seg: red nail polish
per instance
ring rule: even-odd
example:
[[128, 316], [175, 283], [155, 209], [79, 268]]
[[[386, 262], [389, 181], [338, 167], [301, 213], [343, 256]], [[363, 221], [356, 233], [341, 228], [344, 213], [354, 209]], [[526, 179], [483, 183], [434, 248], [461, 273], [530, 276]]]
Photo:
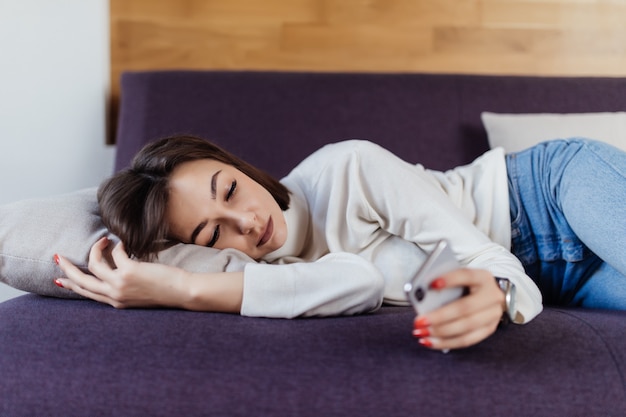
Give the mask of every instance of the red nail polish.
[[430, 287], [434, 289], [440, 289], [445, 288], [446, 284], [445, 280], [442, 278], [437, 278], [431, 282]]
[[414, 337], [419, 338], [421, 338], [428, 337], [430, 334], [429, 330], [426, 328], [416, 328], [418, 329], [414, 329], [412, 333]]
[[60, 261], [60, 259], [58, 255], [59, 254], [54, 254], [53, 258], [55, 263], [58, 265]]
[[59, 279], [55, 279], [54, 282], [58, 287], [63, 288], [64, 288], [64, 287], [60, 280]]
[[427, 317], [418, 317], [414, 322], [414, 328], [416, 329], [429, 327], [430, 325], [430, 323]]
[[431, 340], [426, 338], [421, 338], [423, 339], [419, 339], [418, 341], [421, 345], [426, 347], [431, 348], [433, 345]]

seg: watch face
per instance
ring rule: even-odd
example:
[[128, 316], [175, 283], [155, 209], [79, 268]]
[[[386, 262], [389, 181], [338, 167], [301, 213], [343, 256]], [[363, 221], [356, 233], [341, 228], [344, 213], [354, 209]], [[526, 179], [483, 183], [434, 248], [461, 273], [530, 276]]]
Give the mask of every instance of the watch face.
[[510, 284], [510, 282], [508, 279], [504, 278], [496, 278], [496, 280], [500, 288], [505, 292], [507, 292]]
[[497, 283], [505, 295], [506, 310], [506, 314], [508, 315], [510, 320], [513, 320], [515, 316], [515, 309], [514, 305], [515, 301], [515, 285], [509, 280], [505, 278], [496, 278]]

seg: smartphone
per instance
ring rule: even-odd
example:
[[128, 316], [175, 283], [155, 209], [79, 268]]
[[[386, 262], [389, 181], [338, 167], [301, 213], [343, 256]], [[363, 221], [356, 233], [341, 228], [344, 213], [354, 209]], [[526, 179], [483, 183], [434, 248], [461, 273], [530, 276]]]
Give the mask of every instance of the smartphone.
[[447, 288], [439, 290], [430, 288], [431, 282], [442, 275], [459, 268], [460, 266], [446, 240], [442, 240], [437, 243], [435, 248], [430, 254], [413, 279], [405, 284], [404, 289], [406, 296], [418, 315], [425, 314], [461, 297], [464, 293], [464, 289], [460, 287]]

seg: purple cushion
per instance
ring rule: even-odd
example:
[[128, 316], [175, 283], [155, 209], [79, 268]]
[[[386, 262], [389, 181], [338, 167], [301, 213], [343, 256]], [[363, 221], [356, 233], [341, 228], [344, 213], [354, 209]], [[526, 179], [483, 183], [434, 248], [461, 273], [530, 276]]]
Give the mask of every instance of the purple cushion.
[[246, 318], [235, 315], [164, 310], [118, 310], [89, 301], [67, 301], [28, 295], [0, 304], [0, 371], [0, 415], [5, 416], [189, 416], [373, 416], [377, 415], [476, 416], [617, 416], [626, 411], [624, 393], [624, 341], [626, 313], [561, 309], [548, 309], [527, 326], [511, 326], [475, 347], [445, 354], [421, 348], [410, 335], [413, 315], [409, 308], [387, 307], [374, 314], [354, 317], [286, 320]]

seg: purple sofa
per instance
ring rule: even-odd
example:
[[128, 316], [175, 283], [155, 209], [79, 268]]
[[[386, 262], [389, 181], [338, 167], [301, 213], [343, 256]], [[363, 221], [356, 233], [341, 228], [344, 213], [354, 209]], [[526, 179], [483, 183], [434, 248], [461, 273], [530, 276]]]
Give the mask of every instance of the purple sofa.
[[[524, 326], [508, 326], [477, 346], [444, 354], [423, 349], [411, 336], [413, 313], [409, 308], [387, 306], [375, 313], [350, 317], [287, 320], [246, 318], [235, 315], [167, 310], [117, 310], [91, 301], [67, 300], [26, 295], [0, 304], [0, 416], [526, 416], [626, 416], [626, 312], [596, 311], [548, 306], [535, 320]], [[300, 159], [326, 143], [358, 137], [382, 144], [404, 158], [439, 170], [468, 162], [489, 148], [480, 117], [481, 111], [508, 112], [589, 112], [626, 110], [626, 78], [557, 78], [411, 74], [364, 74], [165, 71], [123, 74], [116, 169], [124, 168], [143, 143], [174, 133], [191, 133], [207, 137], [275, 175], [284, 176]]]

